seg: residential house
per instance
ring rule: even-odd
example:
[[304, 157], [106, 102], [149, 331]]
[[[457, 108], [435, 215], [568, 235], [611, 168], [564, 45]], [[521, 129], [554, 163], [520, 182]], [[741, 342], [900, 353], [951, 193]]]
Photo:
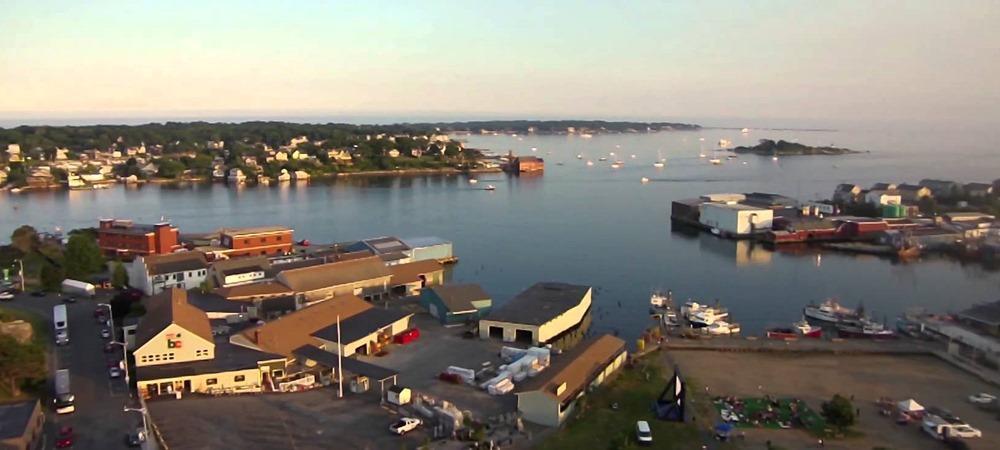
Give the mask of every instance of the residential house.
[[1, 169], [0, 170], [0, 186], [1, 186], [6, 183], [7, 178], [8, 178], [7, 172]]
[[134, 355], [138, 393], [146, 399], [164, 396], [180, 396], [186, 393], [227, 393], [260, 392], [266, 390], [273, 380], [284, 375], [286, 360], [280, 355], [232, 344], [225, 325], [212, 326], [206, 313], [188, 302], [187, 291], [175, 288], [150, 298], [147, 302], [147, 311], [136, 327]]
[[832, 200], [838, 203], [845, 204], [854, 203], [859, 199], [862, 190], [861, 187], [855, 184], [839, 184], [835, 189]]
[[295, 181], [306, 181], [310, 179], [310, 177], [309, 173], [301, 170], [298, 170], [293, 172], [293, 177]]
[[8, 144], [6, 149], [7, 157], [8, 162], [19, 162], [23, 161], [22, 156], [21, 149], [19, 144]]
[[953, 181], [929, 179], [923, 179], [917, 184], [929, 188], [935, 198], [949, 198], [958, 196], [962, 194], [962, 184]]
[[286, 286], [296, 294], [304, 297], [308, 303], [340, 296], [351, 295], [362, 297], [368, 300], [378, 300], [388, 295], [392, 274], [382, 260], [376, 256], [323, 264], [315, 266], [281, 271], [275, 276], [276, 281]]
[[400, 152], [396, 149], [390, 149], [387, 153], [388, 156], [392, 158], [396, 158], [400, 156]]
[[624, 341], [608, 333], [582, 342], [568, 352], [553, 357], [551, 366], [534, 377], [528, 379], [519, 385], [516, 393], [518, 410], [525, 420], [550, 427], [558, 427], [574, 413], [579, 399], [614, 375], [627, 361], [627, 353]]
[[176, 287], [186, 290], [198, 288], [206, 279], [208, 270], [208, 263], [205, 253], [198, 251], [190, 251], [167, 254], [138, 255], [131, 264], [129, 272], [129, 286], [142, 290], [147, 295], [154, 295], [167, 289]]
[[348, 150], [344, 149], [332, 149], [327, 152], [328, 158], [332, 161], [339, 164], [347, 164], [352, 162], [352, 157]]
[[275, 153], [274, 158], [275, 161], [283, 162], [288, 161], [288, 154], [284, 151], [279, 151]]
[[69, 159], [69, 149], [60, 147], [55, 149], [54, 160], [59, 161], [64, 161]]
[[36, 168], [29, 173], [26, 180], [28, 186], [33, 188], [42, 189], [50, 187], [55, 184], [55, 180], [51, 172], [50, 167], [46, 166], [42, 166]]
[[873, 189], [865, 192], [865, 202], [874, 205], [897, 205], [902, 203], [902, 196], [898, 191], [890, 190], [877, 190]]
[[992, 184], [984, 183], [972, 182], [964, 185], [964, 191], [969, 197], [980, 198], [988, 197], [994, 193], [994, 190]]
[[431, 316], [437, 318], [444, 325], [452, 325], [465, 324], [476, 321], [489, 314], [492, 308], [492, 298], [477, 284], [452, 284], [448, 285], [436, 286], [422, 290], [420, 297], [420, 304], [427, 309]]
[[128, 261], [139, 255], [162, 254], [173, 253], [181, 248], [179, 241], [179, 230], [168, 222], [161, 222], [154, 224], [137, 224], [130, 220], [106, 219], [100, 219], [97, 234], [98, 244], [103, 254], [109, 258], [120, 259]]
[[899, 192], [902, 202], [905, 203], [914, 204], [919, 202], [925, 198], [931, 198], [933, 195], [931, 189], [924, 186], [908, 184], [899, 184], [896, 190]]
[[536, 345], [545, 344], [581, 323], [589, 310], [592, 302], [592, 287], [573, 285], [564, 283], [542, 282], [534, 285], [522, 292], [500, 307], [492, 310], [488, 315], [479, 321], [479, 337], [500, 339], [506, 342], [518, 342], [523, 344]]
[[290, 140], [289, 147], [294, 148], [302, 144], [310, 142], [306, 136], [297, 136], [299, 137], [295, 137]]
[[0, 403], [0, 449], [23, 450], [41, 449], [44, 441], [45, 414], [38, 399], [32, 399]]

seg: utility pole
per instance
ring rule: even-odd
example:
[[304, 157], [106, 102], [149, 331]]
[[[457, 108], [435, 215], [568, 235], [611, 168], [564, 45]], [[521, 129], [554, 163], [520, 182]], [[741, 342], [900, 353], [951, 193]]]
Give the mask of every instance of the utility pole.
[[343, 380], [342, 359], [343, 349], [341, 337], [340, 315], [337, 315], [337, 330], [338, 352], [338, 371], [337, 375], [338, 379], [338, 398], [343, 398]]
[[19, 259], [18, 258], [19, 268], [19, 276], [21, 288], [21, 293], [25, 292], [25, 284], [24, 275], [23, 260]]

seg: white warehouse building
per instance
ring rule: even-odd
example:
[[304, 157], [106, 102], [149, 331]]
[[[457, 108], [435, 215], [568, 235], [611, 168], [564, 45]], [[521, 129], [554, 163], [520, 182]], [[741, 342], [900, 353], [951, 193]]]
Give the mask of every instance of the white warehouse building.
[[699, 207], [699, 223], [712, 229], [717, 229], [719, 235], [730, 237], [743, 237], [771, 229], [773, 221], [773, 210], [735, 203], [702, 203]]

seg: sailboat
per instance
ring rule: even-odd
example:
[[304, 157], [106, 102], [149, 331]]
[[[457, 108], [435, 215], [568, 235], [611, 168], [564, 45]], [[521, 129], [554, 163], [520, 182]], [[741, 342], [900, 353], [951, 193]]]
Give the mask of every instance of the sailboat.
[[665, 161], [666, 159], [662, 157], [660, 150], [657, 150], [657, 153], [658, 157], [657, 161], [652, 164], [656, 168], [663, 168], [665, 165]]

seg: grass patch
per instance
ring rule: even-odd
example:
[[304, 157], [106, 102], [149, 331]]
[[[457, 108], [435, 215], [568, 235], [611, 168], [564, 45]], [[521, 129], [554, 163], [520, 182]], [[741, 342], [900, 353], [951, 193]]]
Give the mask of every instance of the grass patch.
[[[656, 364], [639, 362], [633, 368], [623, 368], [613, 380], [578, 401], [576, 410], [567, 425], [553, 434], [536, 448], [544, 450], [574, 450], [639, 448], [634, 438], [636, 420], [645, 420], [649, 422], [654, 439], [654, 448], [665, 449], [677, 449], [692, 448], [692, 444], [700, 442], [700, 433], [694, 424], [659, 421], [651, 410], [652, 404], [666, 386], [668, 380], [660, 366]], [[617, 401], [619, 410], [613, 410], [611, 405]], [[689, 395], [698, 395], [689, 385]], [[704, 402], [705, 407], [711, 406]]]
[[43, 347], [47, 346], [50, 341], [51, 336], [50, 323], [45, 319], [33, 313], [25, 311], [0, 306], [0, 321], [7, 322], [15, 320], [23, 320], [30, 323], [33, 328], [33, 335], [32, 342]]
[[732, 423], [738, 428], [760, 428], [779, 429], [788, 427], [805, 429], [814, 436], [821, 437], [828, 437], [826, 422], [820, 414], [810, 408], [802, 400], [794, 399], [741, 398], [735, 400], [734, 405], [721, 396], [713, 400], [714, 407], [721, 413], [724, 409], [738, 414], [739, 420]]

